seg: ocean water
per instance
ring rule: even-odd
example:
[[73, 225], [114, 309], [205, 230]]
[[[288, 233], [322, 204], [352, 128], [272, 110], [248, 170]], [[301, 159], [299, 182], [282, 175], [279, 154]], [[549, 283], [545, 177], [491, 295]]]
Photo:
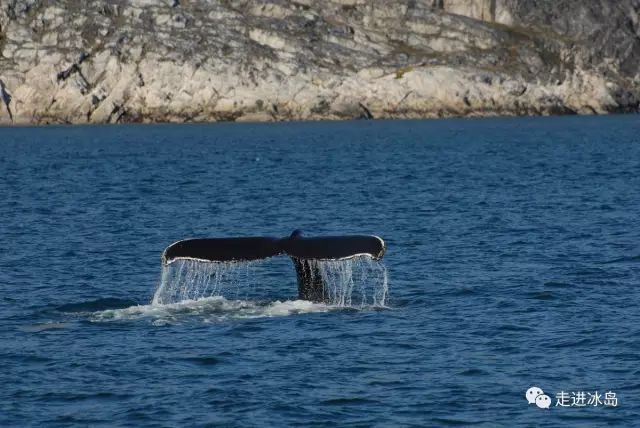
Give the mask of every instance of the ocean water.
[[[156, 125], [86, 127], [0, 128], [0, 426], [450, 426], [638, 426], [640, 414], [640, 117], [631, 116], [270, 124]], [[296, 300], [296, 280], [292, 264], [284, 256], [241, 268], [226, 287], [236, 293], [176, 294], [168, 304], [151, 304], [161, 278], [160, 256], [164, 247], [182, 238], [266, 235], [284, 237], [299, 227], [309, 236], [332, 234], [377, 234], [385, 239], [388, 291], [383, 304], [327, 305]], [[528, 403], [524, 392], [536, 385], [551, 399], [549, 410]], [[574, 397], [598, 391], [602, 398], [584, 406]], [[575, 399], [560, 400], [564, 391]]]

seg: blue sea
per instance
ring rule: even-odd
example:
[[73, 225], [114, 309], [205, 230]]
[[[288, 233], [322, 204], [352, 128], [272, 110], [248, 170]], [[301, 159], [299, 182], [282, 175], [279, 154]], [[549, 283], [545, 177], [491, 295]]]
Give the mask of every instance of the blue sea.
[[[259, 427], [588, 426], [638, 426], [640, 419], [640, 121], [639, 115], [599, 117], [515, 118], [261, 124], [57, 126], [0, 129], [0, 426], [189, 426]], [[161, 253], [171, 242], [190, 237], [287, 236], [296, 228], [311, 236], [375, 233], [386, 241], [385, 263], [388, 292], [383, 304], [335, 305], [298, 301], [295, 272], [287, 257], [277, 257], [241, 271], [243, 279], [227, 285], [232, 295], [196, 295], [167, 304], [151, 304], [161, 278]], [[550, 400], [548, 409], [527, 401], [526, 390], [537, 386]]]

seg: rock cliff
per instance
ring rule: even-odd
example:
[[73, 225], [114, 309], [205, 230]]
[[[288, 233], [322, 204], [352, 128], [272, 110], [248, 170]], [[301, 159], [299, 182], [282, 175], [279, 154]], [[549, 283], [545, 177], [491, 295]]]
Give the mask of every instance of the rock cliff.
[[638, 110], [640, 95], [640, 0], [136, 0], [0, 0], [0, 124], [12, 124], [247, 120], [251, 121], [355, 118], [405, 118], [459, 116], [588, 113]]

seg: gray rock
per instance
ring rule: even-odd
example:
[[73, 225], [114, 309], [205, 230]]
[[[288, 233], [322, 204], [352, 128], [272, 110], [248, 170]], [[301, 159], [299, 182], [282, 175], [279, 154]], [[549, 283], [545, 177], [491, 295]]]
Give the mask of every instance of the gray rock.
[[201, 0], [0, 0], [0, 123], [84, 123], [241, 120], [245, 121], [362, 118], [386, 118], [539, 114], [600, 113], [638, 110], [640, 95], [640, 0], [396, 0], [225, 0], [221, 1]]

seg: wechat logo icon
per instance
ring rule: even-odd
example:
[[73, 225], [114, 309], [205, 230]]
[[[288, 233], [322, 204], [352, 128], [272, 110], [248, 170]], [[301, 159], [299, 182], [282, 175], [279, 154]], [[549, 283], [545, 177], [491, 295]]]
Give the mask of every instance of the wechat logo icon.
[[526, 392], [525, 397], [529, 404], [534, 404], [538, 407], [542, 409], [549, 409], [551, 405], [551, 400], [549, 396], [544, 394], [543, 390], [538, 387], [530, 387]]

